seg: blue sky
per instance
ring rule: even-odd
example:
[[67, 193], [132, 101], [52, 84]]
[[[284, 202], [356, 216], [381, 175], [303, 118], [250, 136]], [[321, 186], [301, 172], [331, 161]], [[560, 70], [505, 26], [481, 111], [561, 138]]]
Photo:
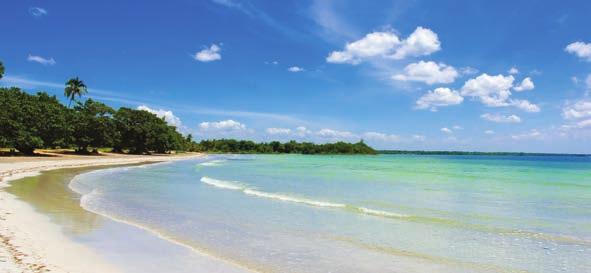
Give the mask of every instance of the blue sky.
[[191, 1], [107, 1], [8, 1], [0, 10], [5, 25], [0, 44], [0, 58], [8, 70], [0, 85], [22, 87], [31, 92], [42, 90], [63, 97], [63, 84], [69, 77], [80, 76], [90, 88], [90, 96], [117, 107], [122, 106], [151, 110], [197, 138], [232, 137], [259, 140], [306, 140], [320, 142], [364, 140], [377, 148], [591, 153], [591, 27], [591, 1], [567, 1], [545, 4], [535, 1], [373, 1], [242, 1], [235, 0]]

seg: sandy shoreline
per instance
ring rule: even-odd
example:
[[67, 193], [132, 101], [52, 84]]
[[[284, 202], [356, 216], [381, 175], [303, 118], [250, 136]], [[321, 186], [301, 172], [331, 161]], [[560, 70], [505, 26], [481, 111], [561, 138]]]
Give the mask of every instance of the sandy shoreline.
[[[116, 268], [105, 261], [101, 257], [85, 246], [71, 240], [64, 235], [60, 226], [51, 222], [49, 217], [38, 212], [31, 206], [5, 191], [0, 189], [0, 273], [39, 272], [117, 272]], [[25, 177], [38, 175], [43, 171], [66, 168], [77, 168], [81, 167], [121, 165], [138, 163], [161, 162], [193, 158], [204, 156], [201, 154], [183, 154], [183, 155], [161, 156], [112, 155], [96, 156], [78, 156], [72, 155], [49, 157], [8, 157], [0, 158], [0, 187], [6, 187], [8, 182]]]

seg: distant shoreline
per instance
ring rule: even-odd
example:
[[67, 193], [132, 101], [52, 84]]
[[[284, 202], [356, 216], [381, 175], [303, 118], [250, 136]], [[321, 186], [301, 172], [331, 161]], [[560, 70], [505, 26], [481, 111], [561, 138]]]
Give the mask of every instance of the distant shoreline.
[[407, 155], [460, 155], [483, 156], [568, 156], [583, 157], [587, 157], [591, 156], [591, 154], [579, 154], [557, 153], [537, 153], [515, 152], [487, 152], [465, 151], [431, 151], [409, 150], [377, 150], [377, 154], [384, 154]]

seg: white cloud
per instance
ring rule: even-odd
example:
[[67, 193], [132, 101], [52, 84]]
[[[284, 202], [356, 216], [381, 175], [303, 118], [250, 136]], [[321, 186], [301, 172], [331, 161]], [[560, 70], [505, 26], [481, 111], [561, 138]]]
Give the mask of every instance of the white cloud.
[[412, 63], [406, 66], [403, 74], [397, 74], [392, 77], [394, 80], [403, 81], [416, 81], [423, 82], [428, 84], [443, 83], [451, 83], [455, 81], [459, 74], [455, 68], [447, 65], [443, 63], [437, 63], [430, 61], [421, 61], [417, 63]]
[[519, 70], [515, 67], [511, 67], [508, 71], [509, 74], [514, 75], [519, 73]]
[[533, 129], [528, 132], [510, 136], [514, 139], [517, 140], [534, 139], [538, 139], [542, 137], [542, 135], [537, 129]]
[[586, 119], [588, 120], [584, 120], [577, 122], [577, 127], [580, 128], [586, 128], [591, 127], [591, 119]]
[[391, 32], [373, 32], [368, 34], [362, 39], [346, 44], [344, 51], [332, 51], [326, 59], [326, 61], [330, 63], [342, 63], [359, 64], [364, 59], [379, 56], [385, 56], [392, 53], [395, 48], [400, 44], [400, 40], [397, 35]]
[[350, 132], [346, 131], [341, 131], [329, 129], [322, 129], [315, 133], [322, 138], [337, 139], [347, 139], [356, 138], [358, 137], [354, 134]]
[[460, 73], [464, 75], [471, 75], [475, 74], [479, 72], [478, 69], [471, 67], [464, 67], [460, 69]]
[[416, 134], [412, 136], [412, 139], [416, 141], [423, 141], [427, 138], [426, 137], [422, 135], [418, 135]]
[[200, 130], [205, 131], [242, 131], [246, 130], [246, 126], [243, 124], [239, 122], [232, 120], [223, 120], [225, 121], [211, 122], [203, 122], [199, 124], [199, 126]]
[[305, 127], [304, 126], [300, 126], [296, 128], [295, 133], [297, 135], [301, 137], [304, 137], [312, 133], [312, 132]]
[[200, 51], [195, 54], [194, 59], [203, 62], [209, 62], [218, 60], [222, 59], [220, 53], [221, 49], [218, 45], [214, 44], [213, 44], [208, 48], [206, 48]]
[[481, 118], [492, 122], [501, 123], [519, 123], [521, 122], [521, 118], [515, 115], [510, 115], [492, 114], [486, 113], [481, 115]]
[[428, 92], [416, 101], [417, 106], [415, 107], [418, 109], [429, 109], [432, 111], [436, 111], [437, 107], [455, 105], [462, 103], [464, 99], [457, 91], [452, 90], [448, 88], [437, 88], [434, 90]]
[[577, 85], [579, 82], [579, 81], [578, 77], [574, 76], [573, 76], [570, 78], [573, 83], [573, 84]]
[[56, 61], [52, 58], [46, 58], [39, 56], [29, 54], [27, 58], [28, 61], [31, 62], [36, 62], [45, 65], [55, 65], [56, 63]]
[[387, 134], [376, 132], [367, 132], [362, 134], [362, 137], [366, 140], [374, 141], [387, 142], [398, 142], [402, 139], [397, 135], [391, 134]]
[[406, 39], [401, 42], [401, 45], [392, 56], [392, 58], [397, 59], [403, 59], [409, 56], [415, 57], [420, 56], [428, 55], [441, 49], [440, 42], [436, 33], [429, 29], [421, 27], [417, 27], [413, 33]]
[[47, 15], [47, 11], [45, 9], [38, 7], [32, 7], [29, 9], [29, 13], [33, 16], [38, 17], [42, 16]]
[[165, 121], [170, 125], [174, 126], [178, 128], [181, 128], [182, 124], [181, 119], [174, 115], [172, 111], [169, 111], [161, 109], [152, 109], [145, 105], [141, 105], [137, 107], [137, 110], [143, 110], [151, 113], [154, 114], [160, 118], [164, 118]]
[[591, 43], [587, 43], [580, 41], [576, 42], [574, 42], [568, 45], [565, 49], [565, 51], [569, 53], [574, 54], [578, 57], [587, 61], [591, 62]]
[[291, 133], [291, 129], [287, 128], [267, 128], [266, 130], [267, 134], [274, 135], [288, 135]]
[[502, 76], [504, 75], [491, 76], [485, 73], [473, 79], [468, 80], [461, 89], [461, 95], [479, 98], [482, 103], [488, 106], [495, 107], [504, 106], [508, 106], [507, 100], [511, 94], [510, 90], [513, 85], [514, 80], [513, 76]]
[[344, 50], [331, 52], [325, 60], [330, 63], [347, 63], [355, 65], [367, 59], [377, 57], [391, 58], [399, 60], [408, 57], [425, 56], [441, 49], [437, 34], [430, 30], [422, 27], [418, 27], [407, 39], [402, 40], [394, 33], [389, 31], [379, 32], [373, 32], [368, 34], [359, 40], [346, 44]]
[[562, 116], [566, 119], [572, 120], [584, 118], [591, 117], [591, 100], [587, 101], [588, 100], [580, 100], [572, 104], [570, 104], [564, 107], [562, 111]]
[[303, 72], [304, 70], [303, 68], [296, 66], [291, 66], [293, 67], [289, 67], [287, 70], [290, 72]]
[[452, 130], [446, 127], [442, 128], [441, 127], [440, 131], [445, 133], [448, 134], [452, 134], [453, 132]]
[[514, 106], [524, 111], [528, 112], [532, 112], [532, 113], [536, 112], [540, 112], [541, 108], [537, 105], [529, 102], [530, 101], [524, 100], [514, 99], [516, 100], [510, 100], [510, 105]]
[[484, 134], [491, 135], [496, 133], [492, 130], [487, 130], [483, 132], [486, 133]]
[[464, 128], [458, 125], [454, 125], [452, 128], [454, 129], [452, 130], [463, 130]]
[[533, 82], [530, 77], [526, 77], [526, 78], [522, 80], [522, 82], [513, 88], [515, 91], [520, 92], [524, 91], [533, 90], [535, 86]]

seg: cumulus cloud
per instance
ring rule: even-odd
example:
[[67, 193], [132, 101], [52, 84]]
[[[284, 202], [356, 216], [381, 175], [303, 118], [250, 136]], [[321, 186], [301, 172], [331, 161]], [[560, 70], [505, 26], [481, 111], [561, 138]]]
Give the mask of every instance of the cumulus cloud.
[[579, 119], [590, 117], [591, 117], [591, 100], [579, 100], [574, 103], [566, 105], [562, 110], [562, 116], [566, 119], [570, 120]]
[[301, 137], [304, 137], [311, 134], [312, 132], [305, 127], [304, 126], [300, 126], [295, 129], [295, 134]]
[[38, 7], [32, 7], [30, 8], [29, 9], [29, 14], [30, 14], [35, 17], [40, 17], [46, 15], [47, 15], [47, 11], [45, 9]]
[[402, 139], [397, 135], [391, 134], [387, 134], [376, 132], [366, 132], [362, 134], [362, 137], [367, 140], [373, 141], [386, 142], [398, 142]]
[[419, 56], [428, 55], [441, 49], [440, 42], [436, 33], [429, 29], [421, 27], [417, 27], [415, 31], [406, 39], [402, 41], [401, 45], [395, 52], [392, 56], [392, 58], [397, 59], [403, 59], [409, 56]]
[[291, 129], [287, 128], [267, 128], [266, 130], [267, 134], [274, 135], [288, 135], [291, 133]]
[[200, 130], [205, 131], [242, 131], [246, 130], [246, 126], [243, 124], [239, 122], [229, 119], [231, 120], [226, 120], [214, 122], [203, 122], [199, 124], [199, 126]]
[[516, 140], [536, 139], [538, 139], [542, 137], [542, 135], [537, 129], [533, 129], [528, 132], [520, 134], [512, 135], [511, 137]]
[[510, 89], [512, 88], [514, 79], [513, 76], [505, 76], [501, 75], [491, 76], [485, 73], [473, 79], [467, 80], [461, 90], [461, 95], [474, 97], [479, 99], [484, 105], [496, 107], [508, 105], [507, 101], [511, 94]]
[[515, 115], [510, 115], [492, 114], [486, 113], [481, 115], [481, 118], [492, 122], [501, 123], [519, 123], [521, 122], [521, 118]]
[[513, 89], [518, 92], [533, 90], [535, 86], [533, 82], [530, 77], [525, 77], [520, 84], [516, 85]]
[[493, 76], [484, 73], [477, 77], [466, 81], [460, 92], [461, 96], [469, 96], [477, 99], [486, 106], [493, 107], [500, 107], [513, 106], [528, 112], [540, 112], [540, 107], [526, 100], [510, 99], [512, 94], [511, 89], [518, 91], [530, 90], [534, 88], [534, 84], [529, 77], [525, 79], [518, 85], [514, 87], [514, 77], [510, 75], [508, 76], [499, 75]]
[[519, 70], [515, 67], [511, 67], [507, 72], [512, 75], [518, 74], [519, 72]]
[[352, 42], [346, 44], [344, 50], [331, 52], [325, 60], [330, 63], [346, 63], [356, 65], [367, 59], [377, 57], [393, 58], [398, 60], [408, 57], [412, 57], [428, 55], [441, 49], [437, 34], [429, 29], [421, 27], [417, 27], [413, 33], [406, 39], [402, 40], [394, 33], [389, 31], [379, 32], [373, 32], [368, 34], [360, 40]]
[[536, 112], [540, 112], [541, 110], [539, 106], [528, 101], [526, 100], [522, 100], [517, 99], [513, 100], [510, 100], [510, 105], [514, 106], [524, 111], [529, 112], [535, 113]]
[[137, 107], [137, 110], [143, 110], [151, 113], [156, 115], [157, 117], [162, 118], [170, 125], [174, 126], [181, 129], [182, 123], [179, 117], [175, 116], [172, 111], [169, 111], [161, 109], [152, 109], [145, 105], [141, 105]]
[[430, 61], [421, 61], [416, 63], [412, 63], [406, 66], [403, 74], [397, 74], [392, 77], [394, 80], [401, 81], [414, 81], [423, 82], [429, 84], [441, 83], [445, 84], [454, 82], [459, 74], [455, 68], [447, 65], [443, 63], [437, 63]]
[[194, 59], [201, 62], [207, 62], [216, 61], [221, 59], [221, 53], [220, 55], [221, 50], [220, 46], [216, 45], [217, 44], [213, 44], [208, 48], [206, 48], [198, 52], [194, 55]]
[[448, 134], [452, 134], [453, 132], [452, 130], [446, 127], [444, 127], [439, 130], [442, 132]]
[[327, 128], [319, 130], [319, 131], [315, 134], [323, 138], [332, 139], [349, 139], [356, 138], [358, 137], [354, 134], [348, 131], [341, 131], [330, 129], [326, 129]]
[[27, 58], [28, 61], [31, 62], [35, 62], [39, 63], [43, 65], [55, 65], [56, 63], [56, 61], [52, 58], [46, 58], [39, 56], [29, 54]]
[[296, 66], [291, 66], [293, 67], [289, 67], [287, 70], [290, 72], [295, 72], [295, 73], [299, 72], [303, 72], [304, 70], [303, 68]]
[[462, 103], [464, 99], [457, 91], [452, 90], [448, 88], [437, 88], [432, 91], [428, 91], [426, 94], [419, 98], [416, 102], [416, 109], [429, 109], [432, 111], [437, 111], [437, 107], [456, 105]]
[[565, 51], [569, 53], [573, 54], [580, 58], [585, 60], [591, 62], [591, 43], [586, 43], [581, 41], [577, 41], [570, 44], [565, 48]]
[[470, 75], [477, 74], [479, 72], [478, 69], [471, 67], [464, 67], [460, 69], [460, 73], [464, 75]]

